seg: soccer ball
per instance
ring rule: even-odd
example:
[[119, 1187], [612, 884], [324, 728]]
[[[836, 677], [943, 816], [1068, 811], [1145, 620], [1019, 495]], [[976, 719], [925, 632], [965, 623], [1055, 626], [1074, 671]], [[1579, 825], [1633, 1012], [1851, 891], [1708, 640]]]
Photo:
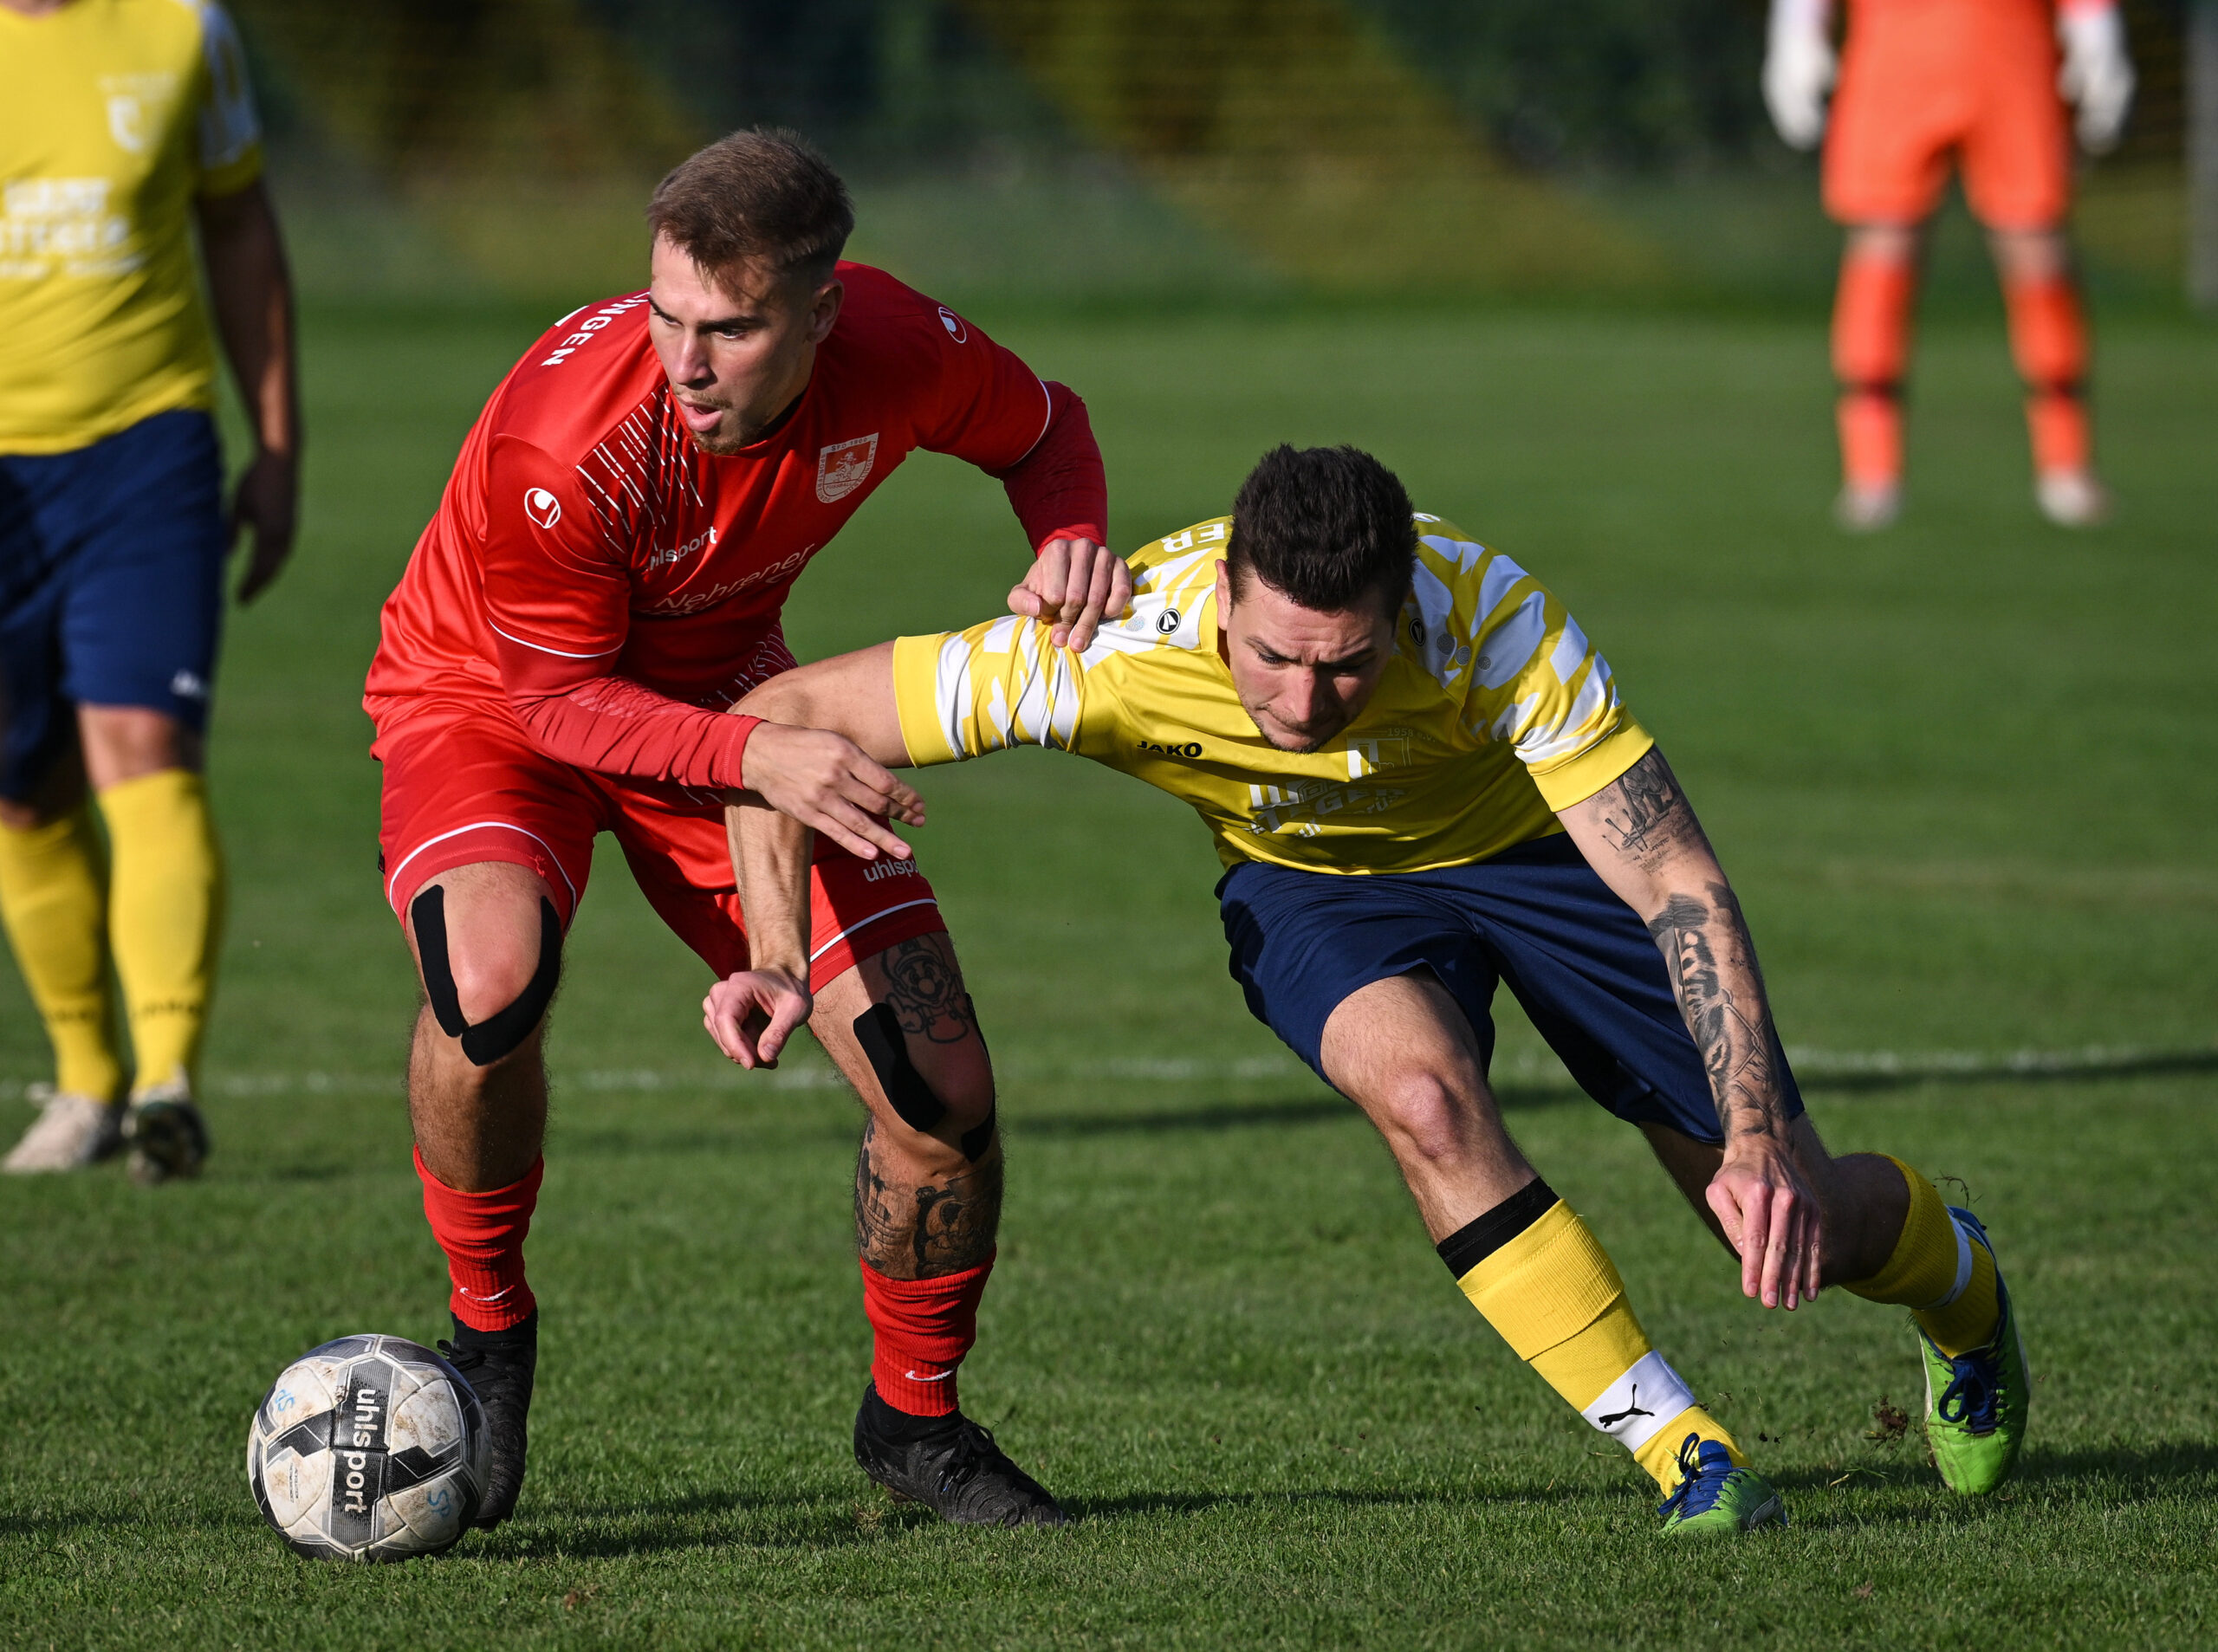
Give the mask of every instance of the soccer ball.
[[478, 1400], [465, 1379], [434, 1351], [395, 1336], [360, 1335], [339, 1338], [309, 1351], [281, 1372], [256, 1413], [248, 1440], [247, 1475], [263, 1517], [296, 1553], [315, 1558], [384, 1561], [441, 1552], [460, 1541], [479, 1507], [487, 1472], [489, 1444]]

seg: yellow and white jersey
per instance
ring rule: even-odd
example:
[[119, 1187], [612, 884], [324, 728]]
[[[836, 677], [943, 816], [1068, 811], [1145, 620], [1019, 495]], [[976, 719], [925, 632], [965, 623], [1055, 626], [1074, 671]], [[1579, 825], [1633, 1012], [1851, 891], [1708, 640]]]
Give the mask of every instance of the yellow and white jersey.
[[189, 207], [195, 196], [218, 197], [249, 186], [261, 172], [260, 136], [237, 33], [213, 0], [70, 0], [57, 10], [32, 17], [0, 7], [0, 453], [55, 453], [88, 445], [159, 412], [212, 405], [214, 360], [193, 264]]
[[911, 761], [929, 765], [1026, 743], [1067, 749], [1135, 775], [1190, 803], [1211, 828], [1226, 865], [1253, 859], [1321, 872], [1403, 872], [1469, 864], [1560, 828], [1553, 813], [1590, 797], [1631, 768], [1653, 742], [1618, 702], [1607, 664], [1561, 605], [1521, 567], [1437, 518], [1421, 515], [1416, 581], [1397, 627], [1397, 651], [1361, 716], [1341, 735], [1313, 753], [1285, 753], [1265, 741], [1240, 703], [1219, 645], [1214, 579], [1231, 529], [1229, 517], [1205, 522], [1148, 546], [1130, 559], [1136, 593], [1130, 615], [1101, 629], [1084, 653], [1051, 646], [1047, 625], [1009, 616], [960, 632], [899, 638], [892, 664], [901, 728]]

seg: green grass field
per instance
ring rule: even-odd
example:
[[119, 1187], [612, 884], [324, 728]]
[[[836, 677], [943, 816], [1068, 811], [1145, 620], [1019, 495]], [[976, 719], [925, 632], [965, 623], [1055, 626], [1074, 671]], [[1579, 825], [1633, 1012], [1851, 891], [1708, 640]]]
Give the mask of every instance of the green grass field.
[[[1205, 834], [1173, 803], [1069, 759], [1034, 752], [925, 777], [934, 821], [922, 840], [1001, 1066], [1011, 1172], [1001, 1265], [963, 1386], [970, 1406], [1084, 1519], [1063, 1533], [979, 1533], [928, 1526], [863, 1482], [845, 1438], [868, 1362], [847, 1212], [855, 1107], [814, 1053], [760, 1079], [721, 1066], [697, 1027], [702, 969], [653, 920], [612, 856], [576, 926], [555, 1021], [556, 1111], [532, 1260], [546, 1342], [524, 1516], [434, 1563], [348, 1570], [297, 1562], [261, 1526], [241, 1474], [248, 1415], [276, 1369], [307, 1345], [356, 1329], [439, 1335], [445, 1286], [409, 1167], [400, 1073], [413, 984], [374, 875], [377, 777], [355, 696], [389, 589], [484, 392], [543, 317], [355, 310], [308, 317], [313, 452], [307, 538], [288, 583], [232, 625], [213, 766], [235, 884], [224, 988], [206, 1066], [217, 1155], [203, 1182], [145, 1193], [114, 1170], [0, 1187], [0, 1642], [12, 1647], [1304, 1645], [2163, 1645], [2218, 1640], [2218, 1316], [2208, 1287], [2218, 994], [2218, 334], [2150, 317], [2104, 335], [2102, 424], [2119, 522], [2071, 537], [2034, 518], [1998, 316], [1951, 318], [1923, 343], [1908, 522], [1868, 541], [1835, 534], [1821, 323], [1559, 313], [1215, 314], [1005, 327], [1038, 367], [1083, 388], [1110, 459], [1121, 544], [1216, 511], [1268, 443], [1353, 440], [1389, 459], [1424, 507], [1508, 549], [1566, 597], [1675, 760], [1741, 890], [1818, 1120], [1837, 1148], [1883, 1148], [1961, 1182], [1998, 1237], [2040, 1376], [2033, 1442], [2015, 1486], [1978, 1506], [1941, 1489], [1919, 1441], [1870, 1438], [1878, 1402], [1919, 1403], [1904, 1318], [1836, 1293], [1791, 1318], [1756, 1310], [1631, 1133], [1579, 1097], [1510, 1009], [1497, 1070], [1515, 1134], [1613, 1250], [1652, 1334], [1788, 1493], [1793, 1528], [1700, 1553], [1658, 1545], [1647, 1483], [1520, 1367], [1451, 1287], [1369, 1130], [1248, 1020], [1222, 968]], [[803, 656], [995, 612], [1023, 554], [997, 486], [929, 457], [897, 476], [803, 581], [789, 632]], [[12, 973], [0, 970], [0, 1081], [44, 1077], [45, 1048]]]

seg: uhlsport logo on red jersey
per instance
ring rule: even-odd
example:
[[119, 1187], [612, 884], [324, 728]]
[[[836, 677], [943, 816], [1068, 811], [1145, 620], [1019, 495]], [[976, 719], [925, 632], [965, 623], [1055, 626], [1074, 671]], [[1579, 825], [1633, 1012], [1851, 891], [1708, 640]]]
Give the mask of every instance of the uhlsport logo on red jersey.
[[817, 497], [823, 502], [832, 503], [855, 491], [869, 476], [873, 464], [879, 434], [872, 433], [869, 436], [827, 445], [820, 450], [816, 486]]
[[560, 520], [561, 514], [561, 503], [554, 495], [546, 489], [535, 487], [526, 490], [523, 499], [523, 508], [529, 518], [542, 528], [552, 528]]

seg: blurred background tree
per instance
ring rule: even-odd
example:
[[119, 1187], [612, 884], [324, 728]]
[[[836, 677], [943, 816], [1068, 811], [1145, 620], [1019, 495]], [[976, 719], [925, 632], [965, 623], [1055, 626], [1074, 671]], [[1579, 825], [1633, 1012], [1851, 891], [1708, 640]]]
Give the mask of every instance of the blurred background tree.
[[[360, 0], [347, 8], [238, 0], [310, 290], [381, 292], [470, 288], [570, 301], [637, 279], [639, 205], [661, 170], [716, 132], [759, 121], [795, 126], [823, 145], [854, 182], [866, 211], [856, 249], [962, 301], [1143, 301], [1265, 293], [1656, 294], [1814, 301], [1828, 285], [1833, 235], [1816, 209], [1813, 165], [1772, 136], [1758, 92], [1764, 0]], [[2151, 301], [2175, 290], [2184, 252], [2185, 0], [2126, 0], [2142, 90], [2124, 146], [2090, 172], [2081, 224], [2098, 284]], [[1944, 295], [1952, 257], [1977, 284], [1962, 225], [1939, 253]]]

